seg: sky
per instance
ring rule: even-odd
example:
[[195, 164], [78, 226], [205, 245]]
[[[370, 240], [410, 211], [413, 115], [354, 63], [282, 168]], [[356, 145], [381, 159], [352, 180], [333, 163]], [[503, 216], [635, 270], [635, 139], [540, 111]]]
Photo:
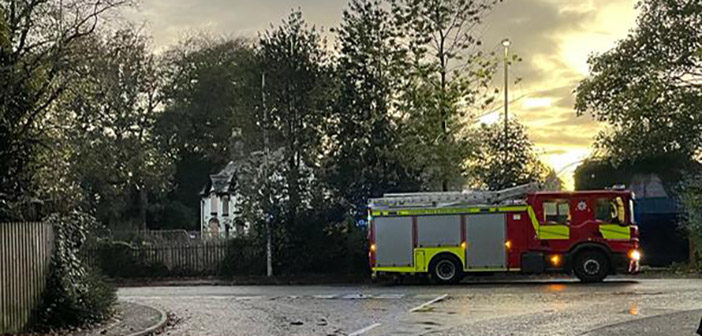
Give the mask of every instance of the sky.
[[[501, 51], [501, 42], [505, 37], [511, 40], [510, 52], [518, 54], [523, 60], [510, 68], [509, 77], [523, 79], [510, 87], [510, 114], [528, 127], [530, 137], [543, 161], [555, 168], [569, 189], [573, 187], [572, 173], [581, 160], [589, 156], [594, 137], [602, 127], [589, 116], [577, 117], [573, 109], [574, 99], [573, 91], [580, 80], [588, 75], [587, 59], [589, 55], [603, 52], [613, 47], [617, 40], [624, 38], [636, 22], [635, 0], [505, 0], [496, 6], [479, 29], [479, 35], [486, 51]], [[307, 22], [327, 31], [339, 24], [346, 0], [143, 0], [138, 7], [128, 10], [126, 17], [143, 26], [152, 37], [155, 50], [162, 50], [178, 42], [186, 36], [202, 32], [233, 37], [256, 37], [258, 33], [278, 24], [293, 9], [301, 9]], [[496, 122], [502, 110], [481, 118], [482, 122]], [[496, 78], [502, 79], [502, 73], [497, 73]]]

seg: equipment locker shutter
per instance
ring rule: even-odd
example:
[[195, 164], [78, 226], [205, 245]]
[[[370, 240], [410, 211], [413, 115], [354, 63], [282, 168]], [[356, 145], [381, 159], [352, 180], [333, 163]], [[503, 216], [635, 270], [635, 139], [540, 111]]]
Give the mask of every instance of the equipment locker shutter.
[[466, 267], [469, 269], [505, 269], [506, 265], [505, 238], [506, 238], [505, 215], [501, 213], [497, 214], [479, 214], [467, 216], [466, 225], [466, 239], [467, 243], [466, 254]]
[[418, 243], [419, 247], [448, 246], [460, 246], [460, 215], [444, 215], [442, 216], [421, 216], [417, 217], [418, 235]]
[[413, 249], [414, 245], [412, 233], [412, 217], [374, 217], [376, 248], [376, 260], [377, 266], [383, 267], [402, 266], [412, 266], [413, 262]]

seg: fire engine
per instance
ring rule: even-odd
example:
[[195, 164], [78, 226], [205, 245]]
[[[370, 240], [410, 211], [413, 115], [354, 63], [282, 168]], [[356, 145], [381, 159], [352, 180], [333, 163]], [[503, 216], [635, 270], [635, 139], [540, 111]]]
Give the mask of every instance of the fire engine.
[[612, 273], [638, 273], [640, 257], [638, 229], [633, 220], [633, 193], [625, 190], [568, 191], [537, 191], [537, 185], [529, 184], [499, 191], [477, 191], [389, 194], [369, 201], [369, 237], [370, 243], [369, 260], [373, 278], [385, 275], [427, 274], [437, 283], [456, 283], [466, 275], [481, 272], [517, 272], [529, 274], [550, 273], [573, 273], [583, 282], [599, 282]]

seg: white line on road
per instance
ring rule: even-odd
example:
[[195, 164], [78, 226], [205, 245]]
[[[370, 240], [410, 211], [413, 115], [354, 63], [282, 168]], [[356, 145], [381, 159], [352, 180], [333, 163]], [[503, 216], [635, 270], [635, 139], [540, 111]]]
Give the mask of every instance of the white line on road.
[[381, 325], [381, 323], [375, 323], [366, 327], [353, 332], [348, 335], [349, 336], [358, 336], [363, 334]]
[[435, 303], [445, 299], [448, 295], [449, 294], [444, 294], [424, 303], [418, 306], [411, 309], [410, 310], [409, 312], [415, 312]]

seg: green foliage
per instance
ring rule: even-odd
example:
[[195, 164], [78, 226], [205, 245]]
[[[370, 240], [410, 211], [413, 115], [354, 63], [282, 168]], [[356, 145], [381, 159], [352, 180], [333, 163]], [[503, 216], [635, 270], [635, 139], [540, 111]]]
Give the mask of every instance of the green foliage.
[[266, 271], [265, 246], [255, 239], [248, 237], [243, 238], [236, 238], [228, 240], [225, 256], [219, 267], [218, 273], [225, 276], [248, 275], [263, 275]]
[[112, 278], [147, 278], [167, 276], [176, 274], [169, 272], [165, 265], [158, 263], [148, 263], [144, 254], [146, 251], [142, 249], [139, 254], [134, 252], [135, 248], [130, 243], [118, 241], [99, 241], [94, 247], [90, 249], [89, 253], [95, 253], [91, 258], [94, 263], [94, 267], [101, 270], [103, 274]]
[[84, 53], [80, 70], [82, 77], [57, 100], [56, 109], [69, 113], [70, 117], [65, 117], [53, 120], [62, 131], [58, 136], [65, 146], [70, 149], [64, 159], [71, 164], [72, 171], [68, 179], [75, 177], [83, 192], [85, 208], [96, 211], [98, 219], [110, 227], [145, 228], [147, 215], [150, 211], [149, 200], [165, 193], [170, 187], [170, 179], [172, 172], [172, 157], [159, 148], [153, 130], [158, 114], [156, 108], [159, 104], [158, 94], [160, 83], [155, 57], [148, 50], [147, 39], [134, 30], [126, 29], [88, 40], [81, 46]]
[[679, 185], [679, 199], [682, 206], [683, 216], [682, 226], [685, 231], [690, 242], [689, 266], [696, 269], [698, 271], [702, 271], [702, 175], [698, 174], [688, 174]]
[[[43, 186], [35, 180], [35, 173], [45, 164], [39, 158], [45, 151], [50, 152], [52, 141], [45, 136], [48, 128], [45, 121], [56, 99], [73, 84], [78, 67], [75, 61], [80, 55], [75, 48], [93, 36], [96, 26], [115, 8], [127, 4], [130, 0], [108, 0], [93, 4], [78, 0], [52, 1], [32, 1], [2, 0], [0, 4], [0, 72], [0, 106], [0, 219], [7, 220], [37, 219], [40, 215], [38, 211], [32, 211], [41, 203], [39, 191]], [[60, 119], [66, 116], [63, 111], [55, 111]]]
[[534, 182], [545, 183], [550, 171], [545, 164], [540, 161], [534, 149], [534, 145], [529, 139], [525, 127], [516, 120], [511, 120], [508, 125], [509, 137], [505, 139], [503, 121], [488, 126], [482, 125], [477, 136], [478, 144], [478, 153], [470, 163], [470, 171], [475, 185], [492, 190], [498, 190]]
[[389, 112], [393, 103], [393, 96], [400, 88], [402, 77], [401, 63], [406, 53], [394, 44], [395, 34], [390, 15], [381, 5], [380, 1], [369, 1], [353, 0], [344, 12], [342, 25], [336, 30], [339, 53], [335, 74], [339, 89], [328, 132], [329, 142], [327, 149], [329, 157], [324, 163], [324, 178], [350, 205], [350, 210], [358, 218], [364, 216], [368, 198], [380, 196], [386, 192], [414, 191], [420, 188], [419, 169], [405, 164], [404, 155], [399, 145], [402, 140], [400, 129], [401, 119]]
[[475, 146], [467, 132], [467, 126], [471, 121], [472, 112], [485, 107], [493, 98], [493, 91], [488, 89], [498, 60], [492, 55], [485, 55], [475, 47], [481, 45], [475, 29], [497, 1], [493, 0], [469, 1], [464, 0], [432, 1], [392, 0], [392, 11], [397, 29], [405, 35], [396, 42], [407, 50], [405, 89], [400, 93], [397, 108], [405, 120], [403, 151], [409, 161], [408, 165], [422, 168], [422, 178], [427, 189], [461, 188], [464, 183], [464, 161], [472, 155]]
[[[253, 46], [243, 39], [222, 40], [205, 37], [192, 37], [185, 40], [165, 53], [162, 65], [165, 80], [161, 91], [166, 108], [158, 118], [155, 130], [162, 151], [171, 154], [174, 158], [175, 171], [173, 188], [167, 196], [163, 210], [156, 214], [161, 227], [197, 229], [199, 225], [200, 203], [200, 191], [209, 181], [209, 174], [214, 173], [233, 159], [240, 159], [260, 147], [262, 139], [254, 104], [260, 103], [260, 76]], [[177, 210], [177, 216], [170, 210]]]
[[638, 6], [640, 12], [637, 25], [624, 40], [618, 41], [616, 48], [590, 58], [591, 76], [581, 82], [577, 89], [576, 111], [580, 114], [591, 113], [597, 120], [608, 123], [611, 127], [599, 134], [596, 143], [597, 147], [604, 150], [607, 156], [617, 161], [632, 160], [669, 153], [678, 153], [689, 157], [702, 148], [702, 66], [702, 18], [699, 14], [702, 10], [702, 3], [698, 1], [660, 0], [642, 0]]
[[327, 58], [318, 31], [313, 27], [309, 28], [302, 18], [302, 13], [298, 11], [290, 14], [279, 27], [265, 32], [261, 37], [258, 53], [260, 60], [261, 71], [265, 73], [265, 106], [261, 107], [259, 114], [264, 122], [263, 126], [270, 134], [272, 148], [282, 148], [284, 166], [282, 174], [284, 186], [282, 195], [285, 199], [285, 224], [294, 227], [302, 218], [297, 213], [303, 209], [303, 195], [310, 192], [307, 181], [312, 177], [303, 171], [303, 167], [314, 167], [318, 165], [325, 123], [324, 117], [329, 115], [332, 96], [330, 92], [330, 74], [327, 64]]
[[101, 277], [93, 270], [86, 267], [80, 256], [80, 250], [92, 230], [97, 227], [97, 221], [91, 216], [76, 211], [64, 216], [55, 213], [44, 220], [54, 228], [55, 245], [50, 265], [50, 272], [40, 307], [37, 311], [36, 322], [39, 329], [76, 326], [102, 321], [112, 315], [116, 296], [115, 289], [105, 283]]

